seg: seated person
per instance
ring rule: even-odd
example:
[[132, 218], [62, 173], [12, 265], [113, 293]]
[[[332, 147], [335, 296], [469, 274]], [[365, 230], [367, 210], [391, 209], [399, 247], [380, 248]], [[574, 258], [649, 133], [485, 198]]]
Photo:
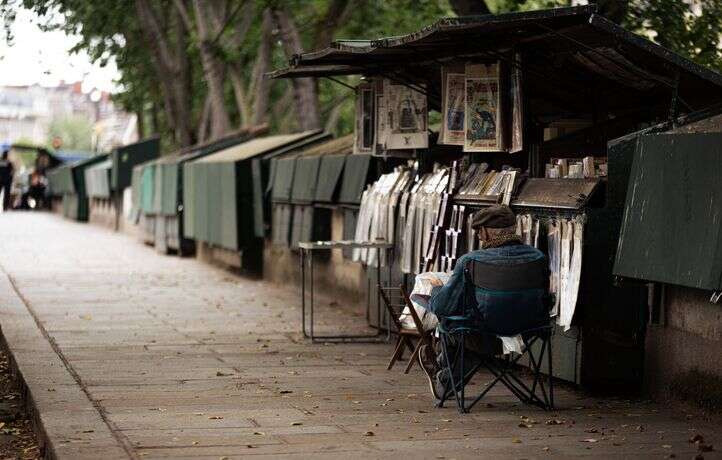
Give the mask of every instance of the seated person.
[[[446, 284], [435, 288], [429, 301], [429, 308], [442, 322], [445, 317], [464, 315], [464, 309], [466, 282], [464, 270], [470, 261], [477, 261], [493, 265], [504, 265], [523, 264], [545, 258], [544, 254], [536, 248], [522, 243], [520, 238], [516, 233], [516, 216], [508, 206], [498, 205], [478, 211], [472, 218], [472, 229], [477, 231], [481, 249], [467, 253], [458, 260], [451, 276]], [[515, 335], [521, 331], [528, 329], [527, 325], [538, 325], [549, 319], [541, 290], [531, 293], [523, 291], [509, 293], [514, 296], [500, 299], [477, 288], [475, 292], [477, 304], [475, 308], [467, 308], [465, 313], [474, 312], [478, 324], [489, 332], [467, 335], [465, 339], [466, 360], [467, 366], [472, 367], [479, 363], [482, 355], [498, 355], [501, 351], [501, 342], [498, 336]], [[440, 344], [436, 340], [435, 351], [426, 345], [420, 350], [419, 361], [428, 377], [433, 396], [440, 400], [449, 373], [443, 367], [443, 357]], [[509, 318], [514, 324], [507, 328], [488, 328], [484, 326], [487, 309], [495, 309], [495, 318], [505, 308], [513, 309]], [[448, 336], [449, 356], [454, 356], [455, 350], [452, 336]]]

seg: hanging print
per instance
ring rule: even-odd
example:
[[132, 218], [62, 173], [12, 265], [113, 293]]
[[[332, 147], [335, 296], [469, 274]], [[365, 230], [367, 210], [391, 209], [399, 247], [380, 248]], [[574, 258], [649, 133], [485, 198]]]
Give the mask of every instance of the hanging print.
[[499, 69], [498, 64], [470, 64], [466, 67], [465, 90], [466, 95], [465, 102], [464, 128], [465, 132], [464, 143], [464, 151], [470, 152], [497, 151], [501, 150], [499, 95]]
[[416, 149], [428, 147], [427, 117], [428, 115], [426, 95], [405, 86], [392, 84], [388, 86], [389, 90], [386, 109], [389, 114], [389, 124], [390, 132], [387, 138], [387, 149]]
[[464, 70], [463, 66], [451, 66], [442, 68], [442, 76], [444, 92], [443, 97], [443, 108], [442, 113], [443, 117], [441, 139], [441, 144], [456, 145], [464, 145], [465, 78]]

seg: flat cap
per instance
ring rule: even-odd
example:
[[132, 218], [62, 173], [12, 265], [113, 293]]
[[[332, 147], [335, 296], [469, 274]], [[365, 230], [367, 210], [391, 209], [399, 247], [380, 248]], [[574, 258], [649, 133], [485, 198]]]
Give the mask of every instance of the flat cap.
[[479, 229], [480, 227], [495, 228], [506, 228], [516, 225], [516, 217], [511, 208], [505, 205], [496, 205], [483, 209], [473, 214], [471, 227], [475, 230]]

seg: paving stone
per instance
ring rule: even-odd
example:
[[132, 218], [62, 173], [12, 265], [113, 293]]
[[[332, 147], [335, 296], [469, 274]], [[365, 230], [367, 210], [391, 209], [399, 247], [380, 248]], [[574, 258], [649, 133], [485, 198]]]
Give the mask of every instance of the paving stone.
[[[694, 411], [664, 407], [646, 402], [591, 397], [564, 385], [557, 388], [557, 410], [549, 414], [520, 404], [501, 388], [495, 388], [471, 414], [459, 415], [452, 403], [436, 409], [429, 396], [427, 383], [416, 365], [408, 375], [402, 374], [403, 365], [386, 372], [392, 344], [311, 344], [299, 333], [299, 295], [295, 286], [278, 286], [237, 276], [191, 259], [163, 256], [132, 239], [98, 227], [75, 224], [44, 213], [0, 213], [0, 268], [10, 276], [56, 348], [48, 342], [4, 275], [0, 279], [0, 325], [16, 357], [58, 459], [155, 458], [191, 459], [250, 458], [372, 459], [399, 456], [421, 458], [664, 458], [673, 453], [679, 458], [693, 458], [696, 447], [687, 440], [698, 432], [718, 450], [704, 455], [714, 459], [722, 448], [722, 431], [718, 419], [701, 417]], [[329, 305], [332, 293], [319, 293], [318, 318], [326, 329], [363, 329], [362, 309], [346, 310]], [[530, 429], [519, 425], [521, 416], [535, 420]], [[480, 385], [491, 377], [483, 374], [473, 382]], [[564, 420], [562, 425], [545, 425], [549, 419]]]

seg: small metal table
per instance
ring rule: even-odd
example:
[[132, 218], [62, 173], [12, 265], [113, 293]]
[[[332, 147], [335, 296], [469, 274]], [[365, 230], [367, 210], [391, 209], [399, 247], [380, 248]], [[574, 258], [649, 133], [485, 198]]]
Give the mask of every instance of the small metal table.
[[[320, 336], [314, 334], [314, 283], [313, 252], [337, 249], [368, 249], [377, 251], [376, 278], [377, 286], [381, 286], [381, 250], [386, 251], [389, 280], [391, 279], [392, 251], [394, 245], [385, 241], [367, 242], [357, 242], [350, 240], [341, 240], [337, 241], [323, 241], [299, 242], [301, 271], [302, 297], [302, 330], [305, 338], [309, 338], [313, 341], [362, 342], [373, 342], [383, 340], [388, 340], [390, 332], [387, 317], [386, 338], [383, 338], [381, 323], [381, 307], [380, 294], [377, 288], [376, 300], [378, 325], [376, 334], [356, 335], [326, 335]], [[310, 316], [310, 328], [308, 333], [306, 326], [306, 266], [309, 266], [310, 296], [309, 310]], [[370, 276], [366, 285], [368, 292], [367, 296], [366, 315], [367, 323], [370, 323]]]

